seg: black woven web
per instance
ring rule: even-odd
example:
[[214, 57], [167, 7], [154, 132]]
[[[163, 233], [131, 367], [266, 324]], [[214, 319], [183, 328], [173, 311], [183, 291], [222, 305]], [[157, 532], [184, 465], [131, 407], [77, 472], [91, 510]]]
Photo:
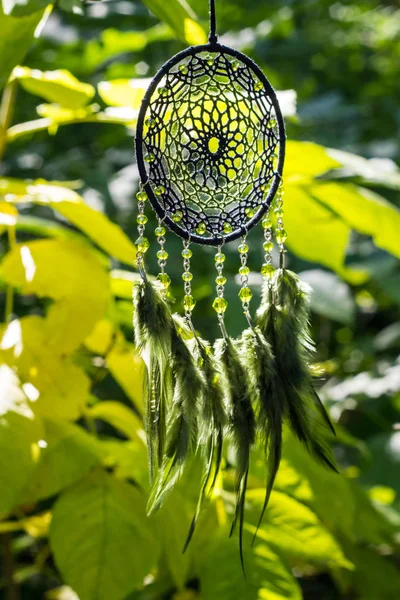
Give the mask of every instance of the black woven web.
[[158, 85], [148, 102], [143, 133], [143, 153], [149, 181], [159, 203], [171, 219], [184, 230], [192, 234], [206, 227], [203, 237], [217, 238], [226, 233], [240, 229], [264, 206], [277, 169], [279, 142], [279, 126], [270, 94], [251, 67], [232, 55], [219, 52], [200, 52], [188, 56], [170, 68]]

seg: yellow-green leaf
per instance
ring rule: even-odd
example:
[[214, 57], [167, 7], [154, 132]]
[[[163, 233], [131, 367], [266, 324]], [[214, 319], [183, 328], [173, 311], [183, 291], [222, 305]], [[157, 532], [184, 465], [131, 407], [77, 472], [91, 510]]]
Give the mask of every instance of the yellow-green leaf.
[[0, 358], [7, 364], [15, 370], [20, 379], [24, 382], [23, 389], [30, 402], [30, 406], [35, 414], [59, 419], [74, 420], [79, 417], [89, 397], [90, 381], [86, 374], [67, 357], [62, 356], [62, 351], [58, 353], [51, 344], [53, 328], [48, 329], [47, 320], [36, 316], [29, 316], [21, 319], [12, 321], [5, 330], [0, 341]]
[[185, 0], [171, 0], [167, 3], [163, 0], [144, 0], [145, 3], [156, 16], [170, 26], [181, 40], [186, 42], [191, 45], [204, 44], [207, 40], [204, 29], [196, 22], [196, 15]]
[[144, 363], [132, 344], [122, 343], [114, 347], [112, 351], [107, 356], [107, 365], [112, 375], [127, 395], [133, 402], [136, 408], [141, 411], [143, 410], [143, 400], [142, 396], [144, 371]]
[[74, 483], [102, 459], [101, 446], [81, 428], [69, 423], [56, 421], [48, 419], [43, 419], [44, 428], [40, 457], [35, 470], [27, 486], [21, 494], [21, 501], [28, 503], [52, 496]]
[[286, 153], [284, 173], [283, 172], [285, 184], [298, 184], [322, 174], [332, 169], [339, 168], [341, 163], [330, 156], [325, 148], [312, 142], [289, 141], [286, 146]]
[[28, 400], [24, 392], [16, 373], [7, 364], [0, 364], [0, 416], [10, 411], [18, 413], [30, 418], [33, 418], [33, 414], [29, 406]]
[[86, 411], [89, 416], [94, 419], [99, 419], [105, 421], [110, 424], [125, 435], [128, 439], [144, 439], [143, 430], [143, 422], [131, 409], [119, 402], [113, 401], [101, 401]]
[[135, 487], [102, 472], [97, 472], [61, 495], [54, 508], [53, 517], [50, 532], [50, 541], [57, 565], [64, 579], [77, 593], [84, 600], [123, 600], [134, 588], [142, 585], [145, 577], [150, 573], [157, 563], [159, 552], [159, 545], [149, 527], [149, 521], [146, 517], [145, 508], [145, 498]]
[[8, 202], [0, 201], [0, 233], [7, 227], [11, 226], [15, 226], [17, 221], [18, 213], [17, 209], [13, 205]]
[[87, 206], [75, 191], [63, 186], [49, 183], [43, 180], [38, 180], [34, 182], [28, 182], [16, 179], [0, 178], [0, 194], [7, 194], [16, 201], [29, 201], [44, 205], [48, 205], [61, 214], [71, 223], [81, 230], [101, 248], [122, 262], [130, 264], [134, 262], [136, 254], [134, 245], [119, 227], [108, 220], [105, 215]]
[[340, 216], [351, 228], [364, 234], [372, 236], [376, 245], [400, 258], [400, 213], [399, 209], [374, 192], [351, 184], [328, 182], [315, 182], [311, 187], [311, 192], [314, 197], [325, 206], [329, 207], [335, 214]]
[[97, 322], [94, 328], [84, 341], [84, 345], [92, 352], [103, 356], [107, 353], [112, 344], [115, 332], [113, 323], [107, 319], [102, 319]]
[[100, 96], [105, 103], [111, 106], [124, 107], [129, 107], [136, 111], [139, 110], [143, 97], [149, 85], [151, 78], [139, 78], [135, 79], [119, 79], [108, 81], [103, 81], [98, 84], [98, 91]]
[[40, 449], [38, 442], [42, 439], [43, 433], [42, 425], [39, 419], [12, 412], [9, 412], [0, 416], [0, 513], [10, 512], [21, 500], [21, 492], [30, 479], [36, 467], [36, 463], [40, 454]]
[[48, 101], [57, 103], [65, 107], [74, 109], [88, 104], [95, 94], [95, 89], [91, 85], [81, 82], [68, 71], [64, 69], [52, 71], [41, 71], [37, 69], [31, 69], [27, 67], [16, 67], [12, 74], [27, 91], [44, 98]]

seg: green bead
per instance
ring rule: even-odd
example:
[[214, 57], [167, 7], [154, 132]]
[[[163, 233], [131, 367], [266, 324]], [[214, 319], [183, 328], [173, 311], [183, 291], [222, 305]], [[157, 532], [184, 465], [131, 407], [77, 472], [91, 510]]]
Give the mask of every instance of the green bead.
[[166, 96], [168, 93], [168, 89], [165, 87], [160, 87], [159, 89], [158, 87], [158, 92], [160, 96]]
[[192, 281], [193, 277], [193, 274], [191, 272], [187, 271], [182, 274], [182, 277], [183, 281], [188, 282]]
[[154, 126], [155, 122], [155, 119], [151, 117], [150, 117], [146, 119], [145, 124], [146, 126], [150, 128], [150, 127]]
[[249, 275], [250, 271], [249, 267], [245, 266], [243, 266], [239, 268], [239, 274], [244, 277], [247, 277]]
[[248, 207], [248, 208], [245, 209], [245, 213], [248, 219], [252, 218], [255, 215], [256, 211], [256, 209]]
[[238, 248], [239, 253], [242, 254], [246, 254], [248, 252], [249, 248], [247, 244], [245, 243], [241, 243]]
[[141, 236], [139, 237], [138, 237], [134, 244], [138, 253], [146, 253], [150, 246], [150, 244], [147, 238], [142, 236]]
[[168, 257], [169, 256], [166, 250], [164, 249], [159, 249], [161, 250], [157, 251], [157, 258], [160, 260], [166, 260]]
[[228, 302], [223, 298], [215, 298], [213, 302], [212, 306], [217, 313], [218, 314], [224, 314], [228, 305]]
[[275, 210], [274, 208], [274, 213], [276, 216], [277, 217], [282, 217], [283, 215], [283, 210], [280, 208], [276, 208]]
[[234, 60], [231, 64], [232, 64], [232, 68], [236, 73], [240, 67], [240, 62], [238, 60]]
[[282, 244], [286, 241], [287, 237], [287, 234], [285, 230], [283, 229], [277, 229], [275, 233], [276, 240], [278, 244]]
[[139, 225], [145, 225], [148, 221], [148, 217], [144, 214], [138, 214], [136, 220]]
[[194, 308], [196, 303], [192, 295], [185, 295], [182, 302], [183, 307], [186, 312], [191, 312]]
[[180, 222], [182, 220], [183, 216], [183, 215], [182, 211], [178, 210], [173, 214], [172, 219], [175, 222]]
[[193, 254], [191, 249], [189, 248], [184, 248], [181, 253], [181, 256], [185, 259], [189, 259], [191, 258]]
[[253, 294], [250, 288], [248, 287], [242, 287], [238, 295], [239, 297], [243, 303], [247, 303], [250, 302], [253, 296]]
[[137, 192], [136, 197], [138, 201], [143, 202], [147, 200], [148, 199], [148, 195], [147, 194], [144, 190], [141, 190]]
[[272, 241], [267, 241], [263, 243], [263, 247], [264, 251], [268, 253], [272, 251], [274, 245]]
[[149, 153], [145, 155], [144, 160], [149, 163], [151, 163], [155, 161], [155, 155], [153, 153]]
[[166, 234], [166, 230], [165, 227], [162, 226], [158, 226], [155, 230], [155, 234], [157, 237], [161, 237], [165, 235]]
[[171, 282], [171, 280], [167, 273], [159, 273], [157, 277], [157, 280], [161, 283], [164, 288], [165, 289], [166, 289], [170, 286]]
[[254, 86], [254, 90], [259, 91], [263, 89], [263, 83], [260, 81], [256, 81], [258, 82], [255, 82]]
[[226, 222], [227, 223], [224, 223], [223, 229], [224, 233], [228, 234], [232, 232], [232, 225], [230, 223]]
[[154, 193], [158, 196], [160, 196], [165, 193], [166, 189], [164, 186], [160, 185], [154, 189]]
[[188, 72], [188, 68], [186, 64], [183, 64], [179, 65], [179, 71], [183, 74], [187, 74]]
[[225, 262], [226, 256], [221, 252], [217, 252], [215, 256], [215, 261], [217, 264], [221, 264]]
[[265, 192], [269, 191], [270, 187], [269, 183], [265, 183], [261, 185], [261, 189], [264, 193]]
[[268, 263], [264, 263], [262, 266], [261, 270], [261, 274], [265, 277], [269, 279], [273, 276], [275, 270], [272, 264]]
[[206, 57], [206, 61], [209, 66], [213, 65], [214, 61], [214, 57], [212, 55], [208, 54]]
[[218, 275], [215, 280], [215, 283], [220, 286], [226, 285], [225, 284], [227, 280], [226, 277], [222, 275]]
[[264, 219], [262, 221], [262, 225], [264, 229], [267, 229], [272, 227], [272, 223], [271, 219], [267, 216], [268, 217], [264, 217]]
[[272, 128], [276, 127], [277, 123], [276, 119], [275, 118], [271, 118], [269, 121], [269, 127]]
[[196, 231], [199, 235], [203, 235], [206, 233], [207, 229], [206, 224], [203, 222], [202, 222], [198, 224]]

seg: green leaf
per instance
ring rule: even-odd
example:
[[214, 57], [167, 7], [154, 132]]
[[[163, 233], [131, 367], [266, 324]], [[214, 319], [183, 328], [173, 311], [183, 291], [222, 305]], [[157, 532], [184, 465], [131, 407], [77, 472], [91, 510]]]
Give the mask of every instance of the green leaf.
[[0, 193], [9, 194], [16, 201], [30, 201], [42, 205], [48, 205], [61, 214], [71, 223], [81, 230], [101, 248], [112, 256], [123, 262], [130, 264], [135, 261], [136, 252], [133, 244], [120, 228], [109, 221], [105, 215], [87, 206], [76, 192], [66, 187], [41, 180], [29, 183], [21, 180], [0, 178]]
[[105, 421], [110, 424], [125, 435], [129, 439], [144, 439], [143, 430], [143, 424], [141, 420], [131, 409], [119, 402], [111, 401], [102, 401], [87, 410], [87, 414], [94, 419], [99, 419]]
[[59, 419], [74, 420], [80, 416], [89, 396], [90, 381], [86, 374], [67, 357], [63, 355], [63, 349], [58, 351], [52, 345], [54, 335], [52, 325], [49, 329], [47, 320], [35, 315], [12, 321], [6, 328], [0, 340], [0, 359], [14, 369], [19, 377], [24, 382], [23, 389], [30, 402], [30, 406], [35, 414]]
[[365, 189], [351, 184], [325, 183], [319, 183], [312, 184], [310, 191], [314, 198], [332, 211], [353, 229], [361, 233], [372, 236], [377, 246], [400, 258], [400, 239], [398, 233], [400, 229], [400, 211], [393, 205], [377, 194]]
[[207, 40], [206, 35], [202, 27], [196, 21], [196, 15], [185, 0], [169, 0], [167, 5], [164, 0], [143, 0], [152, 12], [161, 20], [167, 23], [174, 31], [180, 40], [185, 41], [191, 45], [204, 44]]
[[377, 158], [367, 159], [349, 152], [335, 149], [327, 149], [327, 153], [334, 159], [339, 161], [343, 166], [334, 174], [339, 178], [355, 178], [365, 185], [381, 186], [387, 188], [400, 190], [400, 171], [394, 162], [387, 158]]
[[0, 235], [6, 227], [15, 226], [17, 222], [18, 212], [15, 207], [11, 204], [5, 201], [0, 201]]
[[109, 298], [109, 280], [107, 272], [89, 245], [70, 240], [50, 240], [38, 240], [25, 244], [16, 245], [6, 256], [1, 264], [0, 275], [4, 281], [25, 294], [35, 294], [43, 298], [51, 298], [56, 301], [48, 310], [46, 323], [49, 349], [60, 354], [74, 351], [92, 330], [96, 322], [104, 316]]
[[109, 350], [113, 343], [116, 334], [113, 323], [107, 319], [100, 319], [95, 325], [95, 326], [89, 335], [84, 339], [84, 345], [92, 352], [104, 356]]
[[74, 483], [84, 475], [94, 466], [100, 462], [102, 455], [100, 447], [96, 441], [81, 428], [69, 423], [56, 421], [48, 419], [43, 419], [44, 429], [40, 457], [35, 470], [28, 485], [21, 494], [21, 501], [28, 503], [52, 496]]
[[251, 536], [244, 536], [248, 541], [245, 557], [246, 579], [243, 575], [240, 564], [237, 546], [233, 539], [229, 539], [226, 535], [211, 536], [211, 541], [201, 554], [199, 568], [200, 584], [203, 600], [268, 600], [301, 600], [302, 596], [300, 589], [288, 566], [284, 563], [280, 555], [276, 554], [267, 545], [256, 543], [255, 548], [250, 547]]
[[140, 282], [140, 274], [138, 273], [126, 271], [119, 269], [115, 269], [111, 271], [111, 291], [114, 296], [121, 298], [132, 299], [132, 289], [134, 284]]
[[19, 17], [33, 14], [41, 9], [45, 8], [48, 3], [48, 0], [2, 0], [3, 10], [6, 15], [11, 15], [14, 17]]
[[[282, 492], [273, 491], [265, 518], [265, 522], [258, 534], [259, 539], [265, 541], [277, 552], [284, 552], [285, 556], [290, 556], [310, 562], [328, 564], [351, 568], [351, 564], [345, 557], [338, 543], [330, 532], [326, 528], [315, 513], [311, 511], [308, 507]], [[265, 489], [249, 491], [247, 496], [252, 508], [247, 517], [256, 525], [265, 495]]]
[[107, 356], [107, 364], [111, 374], [124, 391], [128, 397], [133, 402], [136, 409], [142, 412], [143, 408], [143, 389], [144, 363], [133, 345], [124, 342], [114, 346], [112, 350]]
[[286, 152], [284, 174], [284, 180], [286, 185], [293, 184], [297, 185], [318, 176], [323, 174], [332, 169], [336, 169], [340, 166], [340, 162], [331, 157], [324, 147], [311, 142], [304, 142], [288, 140], [286, 147]]
[[9, 410], [23, 415], [32, 419], [33, 414], [29, 406], [27, 398], [21, 387], [19, 379], [13, 370], [7, 364], [0, 364], [0, 415], [7, 413]]
[[110, 81], [103, 81], [98, 84], [98, 91], [100, 96], [105, 103], [111, 106], [124, 107], [129, 107], [136, 111], [139, 110], [143, 97], [149, 85], [151, 78], [136, 78], [132, 79], [117, 79]]
[[334, 215], [332, 211], [318, 203], [301, 186], [288, 184], [285, 199], [285, 227], [288, 233], [287, 246], [298, 256], [307, 260], [327, 267], [339, 272], [342, 271], [351, 229], [341, 218]]
[[159, 553], [159, 546], [149, 527], [145, 512], [145, 499], [136, 488], [103, 472], [96, 472], [73, 488], [63, 493], [55, 505], [50, 533], [50, 541], [57, 565], [66, 581], [77, 593], [82, 600], [121, 600], [137, 586], [142, 585], [144, 579], [156, 565]]
[[20, 17], [11, 16], [4, 14], [4, 10], [5, 6], [0, 4], [0, 91], [4, 87], [14, 67], [22, 62], [34, 39], [36, 30], [43, 26], [50, 12], [42, 8], [33, 13], [26, 16]]
[[53, 102], [67, 108], [76, 109], [87, 105], [92, 99], [95, 93], [95, 88], [88, 84], [81, 82], [68, 71], [64, 69], [52, 71], [42, 71], [19, 66], [14, 69], [12, 76], [17, 79], [24, 89], [30, 93], [41, 97], [50, 102]]
[[299, 274], [300, 278], [311, 286], [312, 290], [310, 305], [313, 311], [330, 319], [346, 325], [351, 325], [354, 321], [356, 305], [351, 293], [349, 286], [334, 274], [320, 269], [312, 269], [314, 270], [304, 271]]
[[11, 511], [21, 499], [21, 493], [33, 474], [40, 454], [40, 449], [38, 442], [43, 438], [43, 431], [41, 422], [38, 418], [29, 417], [13, 412], [8, 412], [0, 417], [0, 514]]

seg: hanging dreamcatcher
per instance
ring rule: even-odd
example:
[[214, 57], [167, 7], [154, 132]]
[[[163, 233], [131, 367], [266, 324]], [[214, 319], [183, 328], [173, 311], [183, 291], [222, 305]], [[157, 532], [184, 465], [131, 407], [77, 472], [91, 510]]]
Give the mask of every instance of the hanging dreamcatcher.
[[[226, 437], [233, 440], [236, 450], [236, 505], [232, 528], [239, 524], [241, 556], [244, 508], [251, 449], [259, 437], [264, 445], [267, 470], [266, 493], [260, 521], [266, 508], [280, 461], [283, 423], [287, 424], [315, 457], [334, 470], [334, 458], [324, 439], [324, 429], [333, 428], [314, 388], [309, 362], [313, 347], [308, 331], [308, 291], [294, 273], [285, 268], [285, 231], [283, 223], [283, 169], [285, 146], [285, 129], [276, 94], [260, 69], [250, 58], [217, 42], [214, 0], [210, 0], [210, 35], [208, 44], [190, 48], [176, 55], [163, 66], [152, 81], [143, 100], [137, 123], [136, 150], [141, 183], [138, 195], [138, 217], [137, 261], [142, 281], [134, 288], [134, 320], [136, 341], [147, 366], [146, 397], [147, 406], [146, 423], [150, 475], [152, 486], [148, 509], [150, 513], [160, 506], [179, 478], [186, 463], [199, 452], [204, 460], [204, 473], [197, 509], [187, 540], [192, 536], [203, 500], [213, 490], [221, 463], [223, 442]], [[215, 246], [216, 294], [213, 304], [222, 334], [213, 347], [195, 333], [191, 317], [195, 302], [191, 289], [193, 275], [190, 268], [193, 244]], [[238, 239], [238, 262], [241, 285], [239, 295], [248, 327], [238, 339], [232, 339], [223, 324], [227, 303], [224, 297], [224, 245]], [[169, 302], [166, 239], [167, 228], [173, 231], [183, 239], [183, 317], [172, 313]], [[260, 268], [264, 279], [262, 302], [255, 317], [251, 317], [247, 233], [260, 222], [264, 232], [264, 262]], [[145, 271], [144, 258], [150, 246], [145, 234], [147, 200], [159, 216], [155, 233], [159, 246], [157, 256], [160, 269], [156, 282], [150, 283]], [[271, 262], [274, 239], [279, 251], [279, 265], [276, 270]]]

